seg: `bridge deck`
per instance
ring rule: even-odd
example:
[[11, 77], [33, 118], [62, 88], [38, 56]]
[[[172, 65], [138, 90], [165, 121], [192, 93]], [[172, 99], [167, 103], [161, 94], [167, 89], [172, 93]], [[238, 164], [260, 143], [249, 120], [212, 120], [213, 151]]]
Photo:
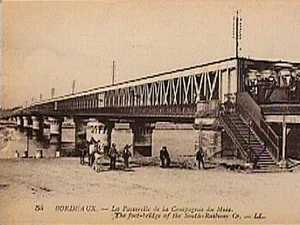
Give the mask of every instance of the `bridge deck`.
[[264, 104], [260, 105], [261, 108], [264, 115], [300, 115], [300, 103], [270, 103], [268, 104]]

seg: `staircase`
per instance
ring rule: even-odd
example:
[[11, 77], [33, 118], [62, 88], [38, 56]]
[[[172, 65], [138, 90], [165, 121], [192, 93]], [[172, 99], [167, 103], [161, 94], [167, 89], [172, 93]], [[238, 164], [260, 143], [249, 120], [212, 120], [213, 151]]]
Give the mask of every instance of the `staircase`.
[[255, 172], [267, 172], [275, 169], [279, 169], [276, 161], [260, 139], [259, 139], [257, 135], [254, 131], [244, 119], [236, 112], [233, 112], [229, 114], [223, 114], [222, 117], [223, 124], [226, 131], [229, 135], [233, 141], [238, 147], [243, 158], [248, 161], [254, 164], [254, 168]]
[[253, 172], [279, 172], [286, 171], [285, 169], [281, 169], [278, 164], [280, 157], [279, 155], [281, 143], [280, 138], [265, 121], [259, 106], [246, 91], [237, 94], [237, 98], [235, 108], [230, 112], [222, 112], [220, 116], [220, 120], [226, 132], [239, 151], [241, 157], [248, 162], [253, 163]]

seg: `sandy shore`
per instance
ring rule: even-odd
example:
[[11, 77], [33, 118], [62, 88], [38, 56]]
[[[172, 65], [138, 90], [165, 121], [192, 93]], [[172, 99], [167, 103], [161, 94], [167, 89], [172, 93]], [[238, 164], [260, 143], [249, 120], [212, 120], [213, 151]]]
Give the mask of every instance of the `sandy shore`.
[[[87, 166], [79, 165], [79, 158], [35, 159], [13, 159], [15, 150], [22, 152], [25, 148], [25, 137], [17, 132], [12, 132], [10, 140], [0, 153], [0, 224], [126, 224], [146, 222], [148, 224], [160, 223], [185, 224], [191, 223], [250, 224], [274, 223], [279, 224], [300, 224], [300, 167], [291, 173], [248, 174], [228, 171], [219, 168], [199, 171], [183, 169], [162, 169], [158, 167], [132, 167], [130, 171], [115, 170], [97, 173]], [[29, 155], [33, 156], [39, 146], [31, 139]], [[130, 209], [149, 210], [146, 212], [130, 212]], [[123, 213], [124, 218], [116, 218], [117, 213]]]
[[[175, 206], [179, 208], [186, 207], [206, 208], [229, 207], [243, 218], [239, 220], [232, 219], [232, 211], [229, 219], [176, 219], [161, 220], [147, 219], [146, 223], [210, 223], [214, 222], [223, 223], [289, 223], [300, 224], [299, 210], [300, 206], [300, 170], [289, 173], [259, 174], [246, 174], [226, 171], [219, 169], [202, 171], [177, 169], [162, 169], [158, 167], [138, 167], [129, 172], [119, 170], [97, 173], [86, 166], [80, 165], [78, 159], [72, 158], [62, 158], [60, 159], [20, 159], [0, 160], [0, 224], [55, 224], [63, 222], [67, 224], [101, 224], [109, 221], [115, 224], [134, 223], [140, 223], [142, 219], [114, 219], [113, 207], [141, 207], [148, 206], [152, 208], [156, 206], [171, 208]], [[95, 206], [96, 212], [74, 212], [57, 210], [58, 206]], [[255, 212], [260, 212], [265, 215], [266, 219], [253, 219]], [[37, 206], [42, 206], [44, 210], [36, 211]], [[251, 218], [245, 219], [245, 216], [251, 216]]]

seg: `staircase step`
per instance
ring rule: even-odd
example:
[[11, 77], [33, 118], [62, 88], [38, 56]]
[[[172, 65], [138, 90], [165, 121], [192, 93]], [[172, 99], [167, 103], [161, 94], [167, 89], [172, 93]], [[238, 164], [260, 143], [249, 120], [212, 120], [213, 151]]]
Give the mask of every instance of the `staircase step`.
[[249, 128], [246, 126], [240, 126], [236, 124], [234, 124], [237, 129], [238, 127], [240, 133], [241, 132], [245, 132], [249, 133]]
[[274, 160], [266, 161], [260, 161], [260, 160], [256, 163], [259, 165], [276, 165], [276, 162]]
[[254, 153], [259, 153], [259, 156], [263, 156], [262, 157], [266, 156], [270, 156], [270, 154], [266, 152], [264, 152], [262, 153], [261, 151], [258, 151]]
[[255, 152], [258, 156], [263, 158], [264, 157], [271, 157], [270, 154], [266, 153], [267, 154], [259, 152]]
[[258, 157], [257, 161], [257, 165], [262, 169], [266, 170], [277, 168], [275, 169], [279, 168], [274, 161], [271, 155], [268, 151], [264, 151], [265, 147], [264, 145], [257, 136], [255, 132], [249, 128], [249, 124], [247, 123], [243, 120], [242, 119], [239, 114], [231, 114], [224, 117], [224, 121], [230, 130], [233, 135], [235, 140], [234, 141], [239, 143], [242, 148], [247, 151], [248, 151], [249, 147], [251, 152], [252, 151]]
[[271, 157], [271, 155], [267, 153], [255, 152], [258, 156], [262, 158], [267, 157]]
[[274, 167], [279, 167], [275, 164], [263, 165], [259, 165], [258, 163], [257, 168], [262, 169]]
[[266, 161], [270, 160], [274, 161], [273, 160], [271, 156], [259, 156], [259, 161], [262, 161], [266, 160]]
[[260, 161], [261, 160], [266, 160], [271, 159], [273, 158], [269, 155], [267, 156], [259, 156]]
[[259, 145], [251, 145], [248, 147], [250, 147], [254, 150], [261, 153], [264, 149], [264, 148]]
[[278, 167], [277, 168], [273, 168], [259, 169], [254, 169], [249, 171], [249, 173], [271, 173], [286, 172], [293, 172], [293, 170], [291, 169], [282, 169]]

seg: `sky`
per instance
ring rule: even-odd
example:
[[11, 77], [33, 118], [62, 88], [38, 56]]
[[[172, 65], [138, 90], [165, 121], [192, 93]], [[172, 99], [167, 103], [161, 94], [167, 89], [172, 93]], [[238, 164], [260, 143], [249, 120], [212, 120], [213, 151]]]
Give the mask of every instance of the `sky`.
[[143, 0], [111, 1], [31, 1], [2, 1], [2, 46], [3, 66], [0, 79], [0, 90], [2, 90], [2, 104], [7, 108], [31, 102], [32, 98], [39, 99], [41, 93], [44, 100], [50, 97], [51, 88], [55, 87], [55, 96], [71, 93], [73, 80], [77, 81], [75, 90], [79, 91], [112, 83], [112, 61], [116, 60], [116, 74], [115, 78], [117, 82], [140, 77], [156, 73], [213, 61], [234, 56], [234, 41], [232, 37], [233, 15], [238, 8], [243, 19], [241, 47], [241, 56], [263, 59], [278, 59], [296, 61], [300, 62], [300, 1], [261, 1], [234, 1], [160, 0], [152, 1]]

